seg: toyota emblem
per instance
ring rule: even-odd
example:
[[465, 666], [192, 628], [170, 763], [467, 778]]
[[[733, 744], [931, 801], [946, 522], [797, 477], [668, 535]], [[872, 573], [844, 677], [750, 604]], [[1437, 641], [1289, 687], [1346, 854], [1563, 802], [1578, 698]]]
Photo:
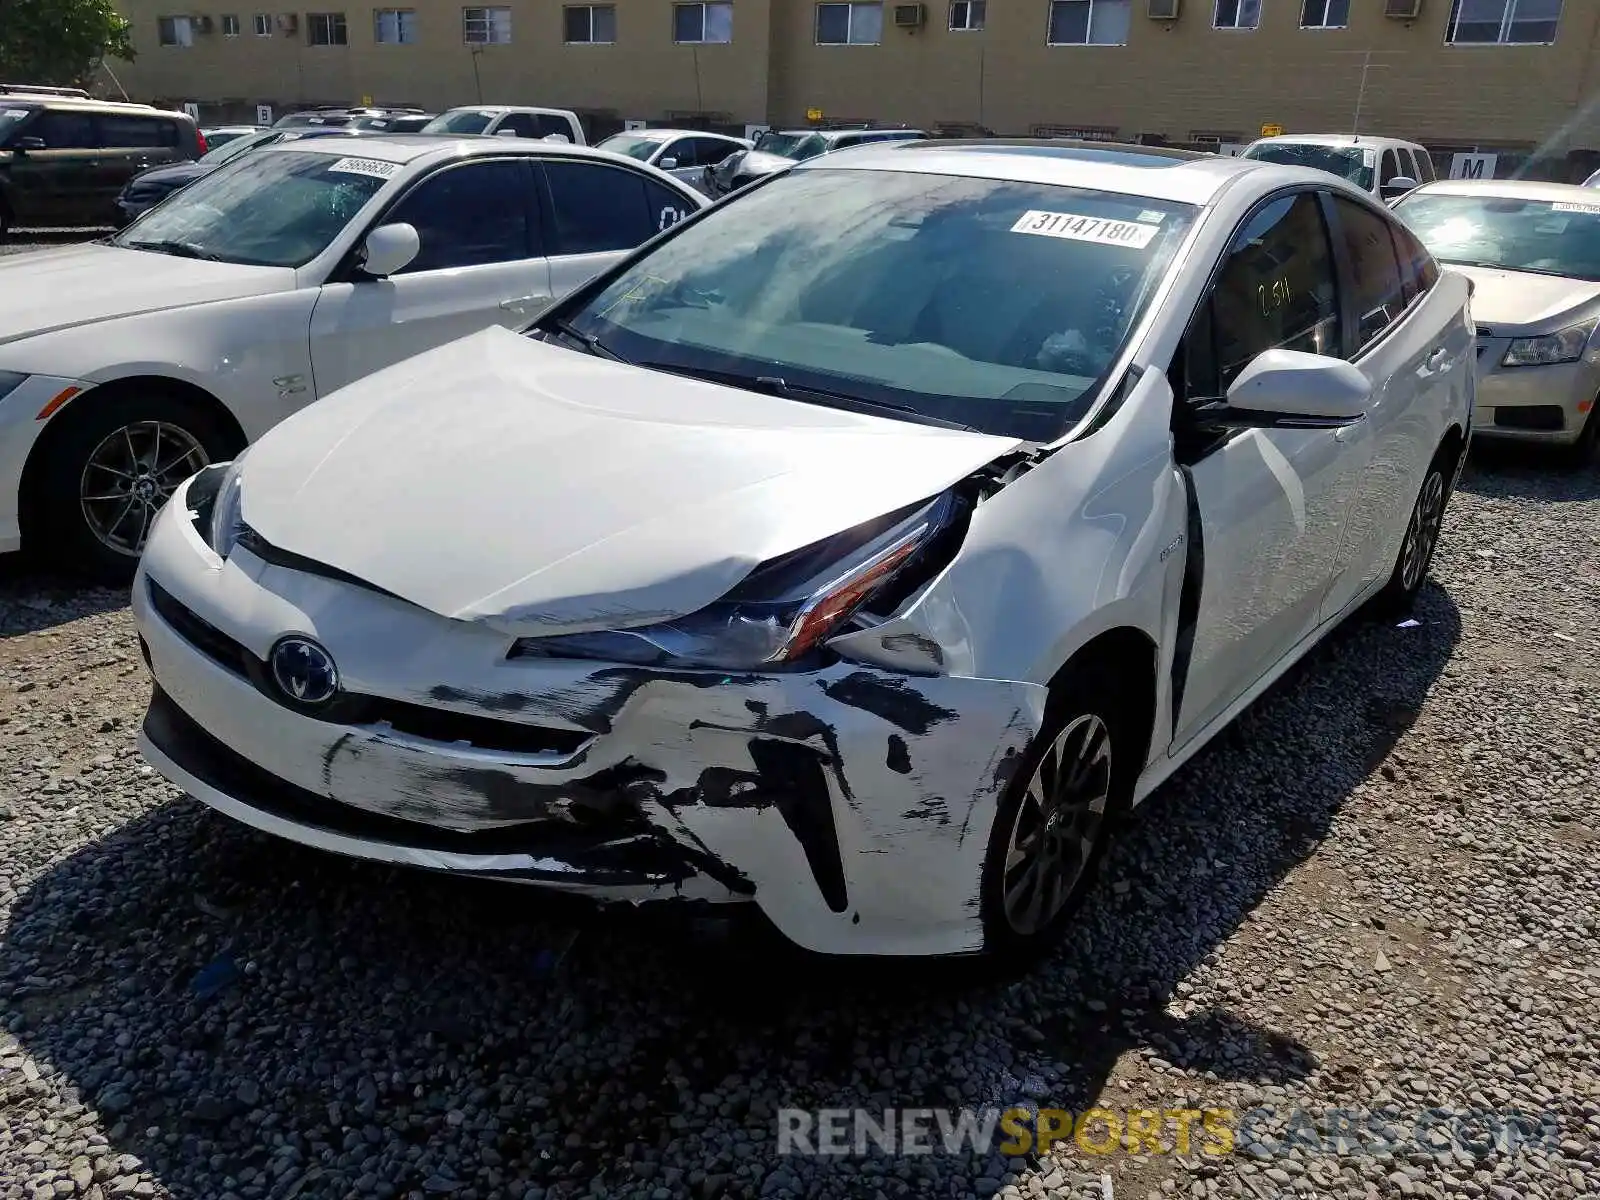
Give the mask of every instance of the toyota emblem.
[[315, 641], [300, 637], [285, 637], [276, 643], [268, 657], [273, 679], [286, 698], [298, 705], [315, 706], [325, 704], [336, 695], [339, 684], [337, 669], [331, 655]]

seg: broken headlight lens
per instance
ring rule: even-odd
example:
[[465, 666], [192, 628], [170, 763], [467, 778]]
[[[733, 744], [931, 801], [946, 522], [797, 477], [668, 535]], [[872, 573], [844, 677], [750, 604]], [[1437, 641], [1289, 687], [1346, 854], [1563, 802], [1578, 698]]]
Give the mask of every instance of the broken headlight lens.
[[519, 639], [512, 651], [514, 657], [584, 658], [648, 666], [729, 670], [772, 670], [798, 663], [918, 556], [947, 524], [954, 505], [948, 493], [911, 511], [895, 514], [761, 565], [723, 600], [689, 616], [641, 628]]
[[1564, 329], [1549, 335], [1513, 340], [1504, 355], [1502, 366], [1551, 365], [1576, 361], [1581, 358], [1596, 324], [1592, 321]]
[[246, 452], [242, 452], [227, 467], [218, 486], [205, 527], [205, 541], [220, 558], [227, 559], [236, 544], [243, 525], [241, 512], [242, 498], [241, 471]]

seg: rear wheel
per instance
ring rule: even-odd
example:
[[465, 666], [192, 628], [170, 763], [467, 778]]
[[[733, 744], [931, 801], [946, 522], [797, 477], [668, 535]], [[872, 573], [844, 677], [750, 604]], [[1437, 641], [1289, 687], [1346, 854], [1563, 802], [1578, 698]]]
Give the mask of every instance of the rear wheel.
[[1137, 768], [1131, 725], [1115, 701], [1115, 687], [1093, 676], [1081, 674], [1058, 682], [1043, 728], [1025, 753], [1001, 801], [990, 837], [981, 889], [986, 958], [1008, 966], [1027, 966], [1059, 940], [1090, 890], [1117, 820], [1127, 809]]
[[1388, 616], [1410, 613], [1428, 575], [1435, 552], [1459, 452], [1453, 445], [1448, 443], [1440, 447], [1428, 468], [1409, 517], [1398, 558], [1390, 578], [1376, 598], [1376, 607]]
[[52, 566], [109, 585], [124, 585], [131, 579], [154, 517], [180, 483], [208, 464], [228, 458], [237, 448], [234, 439], [203, 405], [183, 396], [152, 388], [96, 399], [92, 392], [76, 399], [62, 416], [68, 423], [43, 451], [28, 533], [29, 548], [41, 550]]

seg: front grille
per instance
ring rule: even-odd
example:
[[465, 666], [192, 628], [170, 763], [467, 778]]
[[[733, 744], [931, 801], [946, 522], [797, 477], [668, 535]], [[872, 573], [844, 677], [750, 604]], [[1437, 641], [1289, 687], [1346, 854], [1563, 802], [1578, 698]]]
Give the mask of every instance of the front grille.
[[1560, 405], [1532, 405], [1534, 406], [1499, 407], [1494, 410], [1494, 423], [1496, 427], [1538, 431], [1561, 431], [1564, 427], [1564, 412]]
[[[358, 693], [342, 691], [323, 708], [311, 712], [294, 705], [294, 711], [311, 718], [345, 726], [387, 725], [396, 732], [423, 740], [445, 744], [465, 743], [481, 750], [504, 753], [572, 755], [593, 737], [590, 733], [489, 718]], [[284, 698], [274, 683], [266, 662], [194, 613], [152, 579], [146, 579], [151, 607], [181, 638], [218, 665], [248, 682], [273, 702], [284, 703]]]

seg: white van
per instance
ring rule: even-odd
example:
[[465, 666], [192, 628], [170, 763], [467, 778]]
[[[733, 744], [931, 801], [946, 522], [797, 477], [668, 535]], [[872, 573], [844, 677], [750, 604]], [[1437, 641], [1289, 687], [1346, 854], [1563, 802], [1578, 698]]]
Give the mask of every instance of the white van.
[[1283, 164], [1306, 166], [1327, 171], [1346, 179], [1387, 204], [1421, 184], [1434, 181], [1437, 177], [1429, 151], [1419, 144], [1391, 138], [1362, 135], [1340, 135], [1294, 134], [1260, 139], [1246, 148], [1241, 157]]
[[479, 105], [453, 108], [441, 114], [418, 132], [426, 134], [502, 136], [537, 139], [561, 139], [576, 145], [585, 145], [586, 141], [580, 121], [573, 111], [548, 108], [517, 106]]

